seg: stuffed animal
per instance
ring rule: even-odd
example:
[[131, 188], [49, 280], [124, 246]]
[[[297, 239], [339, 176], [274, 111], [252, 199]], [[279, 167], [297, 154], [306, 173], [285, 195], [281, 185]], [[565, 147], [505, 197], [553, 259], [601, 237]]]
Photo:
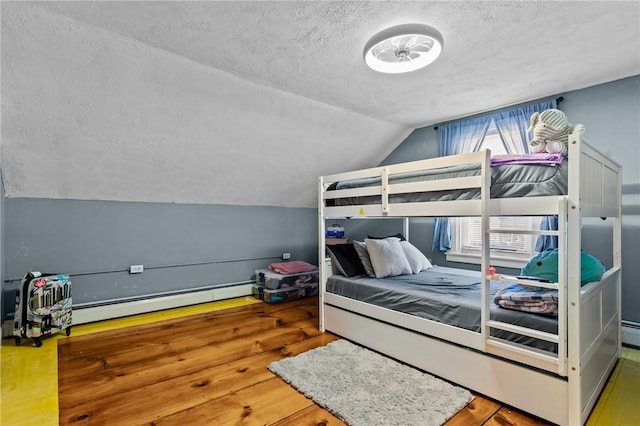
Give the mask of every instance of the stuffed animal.
[[582, 124], [573, 125], [569, 124], [566, 114], [559, 110], [555, 109], [549, 109], [540, 113], [536, 112], [531, 116], [530, 123], [529, 132], [533, 131], [534, 138], [529, 141], [530, 149], [531, 153], [539, 153], [543, 152], [552, 153], [561, 153], [565, 158], [568, 154], [568, 143], [569, 135], [578, 132], [583, 132], [585, 128]]
[[[547, 280], [554, 283], [559, 281], [558, 273], [559, 253], [558, 248], [541, 252], [537, 255], [531, 258], [527, 264], [521, 268], [521, 276], [534, 277]], [[581, 251], [580, 255], [581, 267], [581, 285], [600, 280], [605, 272], [605, 267], [602, 262], [587, 252]]]

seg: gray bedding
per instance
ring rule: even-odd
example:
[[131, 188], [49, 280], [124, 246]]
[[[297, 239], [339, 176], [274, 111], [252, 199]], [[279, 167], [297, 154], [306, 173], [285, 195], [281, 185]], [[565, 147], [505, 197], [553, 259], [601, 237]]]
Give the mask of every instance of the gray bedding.
[[[336, 294], [371, 304], [478, 332], [480, 331], [481, 286], [479, 273], [436, 266], [414, 275], [404, 275], [379, 279], [362, 276], [348, 278], [341, 275], [332, 275], [327, 282], [327, 291]], [[548, 316], [503, 309], [491, 302], [491, 319], [496, 320], [557, 334], [557, 318]], [[548, 351], [557, 352], [557, 345], [555, 344], [495, 329], [492, 335]], [[491, 281], [491, 301], [497, 291], [509, 284]]]
[[[533, 164], [529, 165], [516, 164], [491, 166], [491, 187], [490, 194], [491, 198], [504, 198], [534, 196], [560, 195], [567, 194], [568, 161], [563, 161], [559, 166], [553, 166]], [[415, 172], [391, 176], [390, 182], [397, 183], [444, 179], [479, 175], [481, 166], [474, 164], [455, 166], [423, 172]], [[479, 189], [467, 189], [399, 194], [390, 195], [390, 201], [395, 203], [410, 202], [463, 200], [479, 198]], [[328, 188], [328, 190], [380, 185], [380, 178], [367, 178], [335, 183]], [[380, 196], [340, 198], [334, 201], [328, 200], [328, 205], [352, 205], [380, 203]]]

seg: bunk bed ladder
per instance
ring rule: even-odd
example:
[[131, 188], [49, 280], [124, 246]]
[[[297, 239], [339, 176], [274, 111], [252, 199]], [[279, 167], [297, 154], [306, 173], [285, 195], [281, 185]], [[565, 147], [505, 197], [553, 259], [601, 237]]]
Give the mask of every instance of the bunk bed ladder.
[[[535, 358], [539, 367], [565, 377], [567, 376], [567, 305], [568, 301], [567, 286], [568, 278], [567, 237], [566, 221], [567, 213], [567, 197], [562, 197], [558, 202], [559, 227], [558, 231], [530, 231], [486, 228], [484, 234], [483, 255], [482, 321], [482, 338], [483, 350], [518, 361], [520, 355], [529, 358]], [[558, 237], [558, 246], [562, 248], [559, 253], [558, 283], [548, 283], [522, 279], [512, 276], [484, 272], [491, 264], [489, 242], [491, 233], [510, 233], [540, 235], [554, 235]], [[491, 280], [517, 283], [524, 285], [558, 290], [558, 331], [554, 334], [490, 319], [489, 294]], [[538, 351], [491, 336], [491, 329], [497, 329], [557, 344], [558, 350], [557, 355]]]

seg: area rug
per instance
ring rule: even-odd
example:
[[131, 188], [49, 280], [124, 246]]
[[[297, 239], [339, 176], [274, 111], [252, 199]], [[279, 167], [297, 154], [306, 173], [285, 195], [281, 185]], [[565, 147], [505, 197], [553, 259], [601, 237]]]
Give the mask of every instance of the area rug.
[[440, 426], [468, 404], [473, 398], [470, 392], [420, 371], [345, 340], [339, 340], [296, 356], [271, 363], [268, 368], [299, 391], [351, 426], [397, 425], [406, 426]]

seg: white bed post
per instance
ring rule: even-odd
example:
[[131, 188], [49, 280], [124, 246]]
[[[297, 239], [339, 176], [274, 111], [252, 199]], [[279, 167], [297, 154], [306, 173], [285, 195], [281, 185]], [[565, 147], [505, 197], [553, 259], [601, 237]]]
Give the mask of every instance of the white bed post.
[[326, 271], [326, 264], [325, 260], [326, 256], [325, 241], [326, 232], [325, 230], [324, 207], [324, 201], [323, 197], [324, 191], [324, 186], [323, 177], [319, 177], [318, 184], [318, 262], [320, 287], [319, 292], [319, 330], [324, 333], [325, 329], [325, 316], [324, 297], [326, 286], [326, 281], [328, 277]]
[[568, 363], [568, 425], [583, 425], [581, 415], [582, 411], [581, 360], [580, 305], [581, 257], [581, 239], [580, 188], [582, 179], [581, 160], [582, 151], [579, 135], [570, 135], [569, 144], [569, 176], [580, 178], [568, 181], [568, 196], [567, 215], [568, 219], [567, 234], [567, 308]]
[[382, 168], [380, 173], [381, 183], [381, 207], [382, 205], [381, 213], [383, 217], [387, 217], [389, 214], [389, 185], [388, 180], [389, 168], [387, 167]]
[[558, 274], [558, 302], [559, 300], [557, 319], [558, 317], [558, 374], [567, 377], [567, 347], [568, 343], [567, 338], [567, 306], [568, 302], [567, 267], [568, 264], [567, 255], [567, 199], [568, 198], [564, 197], [558, 201], [558, 243], [559, 251]]
[[486, 344], [487, 340], [490, 336], [490, 327], [486, 324], [490, 319], [490, 285], [491, 281], [488, 277], [488, 271], [490, 260], [490, 224], [489, 205], [490, 197], [491, 175], [490, 165], [491, 151], [487, 149], [481, 165], [481, 174], [482, 178], [481, 187], [481, 228], [482, 242], [481, 265], [481, 281], [482, 285], [481, 294], [481, 338], [482, 350], [486, 352]]

